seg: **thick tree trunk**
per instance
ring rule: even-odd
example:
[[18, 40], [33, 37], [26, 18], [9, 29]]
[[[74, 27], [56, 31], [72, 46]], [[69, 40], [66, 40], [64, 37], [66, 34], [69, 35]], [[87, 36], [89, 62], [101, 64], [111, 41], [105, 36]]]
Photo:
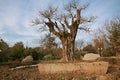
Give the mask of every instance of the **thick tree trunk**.
[[[48, 18], [48, 22], [45, 22], [45, 23], [48, 27], [50, 31], [51, 32], [55, 35], [61, 40], [63, 49], [62, 55], [63, 53], [63, 57], [62, 61], [67, 61], [65, 62], [72, 61], [74, 60], [73, 56], [74, 50], [74, 45], [77, 32], [79, 24], [80, 24], [81, 15], [80, 14], [81, 10], [77, 9], [77, 17], [75, 21], [73, 15], [72, 18], [72, 22], [70, 23], [72, 23], [70, 26], [67, 20], [67, 16], [64, 15], [63, 20], [64, 20], [62, 24], [61, 20], [60, 22], [58, 21], [61, 25], [63, 27], [63, 31], [61, 28], [60, 30], [61, 26], [60, 28], [56, 21], [54, 23], [50, 18], [49, 16]], [[57, 32], [56, 30], [57, 28]]]
[[66, 38], [63, 40], [62, 39], [63, 50], [62, 55], [63, 53], [63, 60], [67, 62], [69, 61], [73, 61], [74, 59], [73, 55], [74, 51], [74, 40], [71, 39], [73, 38], [68, 37]]

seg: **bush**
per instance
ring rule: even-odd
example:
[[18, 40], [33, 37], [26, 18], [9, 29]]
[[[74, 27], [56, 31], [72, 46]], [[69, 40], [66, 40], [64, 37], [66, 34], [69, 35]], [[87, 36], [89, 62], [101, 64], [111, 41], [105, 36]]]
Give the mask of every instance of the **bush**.
[[107, 57], [109, 58], [103, 57], [99, 60], [104, 61], [106, 61], [110, 63], [111, 64], [115, 64], [120, 66], [120, 58], [111, 58]]
[[74, 53], [74, 56], [75, 60], [81, 60], [82, 58], [82, 53], [78, 51]]
[[52, 56], [53, 55], [49, 54], [43, 57], [45, 58], [42, 59], [47, 60], [52, 60]]
[[7, 62], [9, 58], [8, 59], [8, 54], [6, 53], [0, 53], [0, 62]]
[[110, 57], [114, 55], [111, 53], [106, 53], [106, 52], [101, 55], [104, 57]]
[[103, 52], [102, 56], [105, 57], [115, 56], [115, 54], [110, 50], [112, 49], [107, 49]]
[[42, 60], [44, 56], [44, 54], [40, 53], [36, 52], [38, 51], [33, 51], [31, 54], [34, 60]]

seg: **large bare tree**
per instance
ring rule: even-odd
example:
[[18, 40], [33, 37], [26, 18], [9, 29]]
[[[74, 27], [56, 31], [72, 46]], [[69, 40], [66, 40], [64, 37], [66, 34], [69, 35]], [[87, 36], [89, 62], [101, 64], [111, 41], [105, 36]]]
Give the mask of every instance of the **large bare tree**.
[[58, 6], [57, 8], [53, 7], [48, 7], [48, 8], [44, 10], [39, 12], [40, 14], [40, 18], [38, 18], [34, 20], [33, 19], [33, 23], [42, 25], [40, 26], [42, 30], [47, 29], [53, 34], [59, 38], [61, 41], [63, 50], [62, 54], [63, 56], [62, 60], [68, 62], [68, 61], [72, 61], [74, 60], [73, 56], [74, 52], [75, 40], [78, 30], [83, 30], [87, 31], [88, 29], [88, 28], [84, 26], [80, 26], [81, 24], [85, 24], [93, 21], [94, 19], [94, 17], [93, 16], [88, 18], [83, 18], [81, 15], [81, 11], [87, 8], [88, 6], [88, 4], [82, 5], [79, 4], [79, 0], [77, 1], [73, 1], [68, 4], [64, 6], [64, 10], [63, 10], [60, 12], [58, 12]]

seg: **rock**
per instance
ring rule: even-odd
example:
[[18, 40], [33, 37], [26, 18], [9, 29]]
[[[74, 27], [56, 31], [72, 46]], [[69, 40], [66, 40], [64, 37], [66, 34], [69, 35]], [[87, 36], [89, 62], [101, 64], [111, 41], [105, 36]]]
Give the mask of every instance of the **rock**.
[[56, 74], [62, 73], [66, 73], [64, 74], [69, 73], [83, 74], [88, 75], [105, 75], [108, 69], [108, 62], [103, 61], [95, 62], [89, 62], [85, 61], [87, 62], [74, 62], [76, 63], [72, 62], [71, 63], [61, 62], [55, 62], [49, 63], [51, 62], [45, 63], [39, 63], [38, 65], [38, 69], [41, 75], [42, 74], [54, 74], [58, 73]]
[[85, 54], [83, 58], [83, 60], [86, 60], [93, 61], [99, 58], [101, 56], [98, 54], [88, 53], [90, 54]]
[[32, 62], [33, 61], [33, 57], [30, 55], [26, 57], [21, 61], [24, 62]]

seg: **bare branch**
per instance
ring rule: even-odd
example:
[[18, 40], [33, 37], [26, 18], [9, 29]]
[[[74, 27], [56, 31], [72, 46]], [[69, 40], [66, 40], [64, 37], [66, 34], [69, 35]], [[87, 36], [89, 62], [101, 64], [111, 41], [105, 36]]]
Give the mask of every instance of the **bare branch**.
[[40, 25], [40, 29], [39, 27], [38, 31], [43, 32], [44, 31], [48, 31], [48, 29], [45, 24], [44, 25]]
[[70, 4], [71, 8], [76, 9], [78, 9], [79, 4], [79, 0], [75, 0], [77, 1], [72, 1]]
[[84, 5], [79, 7], [80, 10], [85, 10], [89, 5], [89, 3], [88, 3]]
[[58, 26], [57, 22], [55, 20], [55, 24], [54, 22], [56, 28], [57, 28], [60, 33], [61, 33], [61, 31], [59, 27]]
[[66, 31], [65, 25], [61, 22], [60, 23], [62, 26], [64, 31]]
[[72, 23], [74, 22], [74, 14], [73, 14], [71, 5], [69, 5], [65, 7], [65, 9], [68, 13], [69, 17], [72, 18], [71, 24]]
[[93, 16], [92, 16], [88, 18], [81, 18], [80, 24], [81, 22], [81, 24], [84, 23], [88, 23], [92, 22], [97, 18]]
[[57, 8], [51, 7], [49, 7], [49, 8], [41, 12], [39, 12], [41, 16], [45, 17], [43, 18], [48, 18], [49, 19], [53, 18], [57, 11]]
[[78, 29], [86, 31], [88, 31], [89, 33], [90, 29], [90, 28], [79, 27]]
[[69, 29], [69, 25], [67, 19], [67, 15], [63, 15], [65, 16], [62, 18], [64, 18], [64, 22], [68, 29]]
[[36, 25], [41, 24], [41, 21], [37, 18], [34, 20], [32, 20], [32, 23]]

